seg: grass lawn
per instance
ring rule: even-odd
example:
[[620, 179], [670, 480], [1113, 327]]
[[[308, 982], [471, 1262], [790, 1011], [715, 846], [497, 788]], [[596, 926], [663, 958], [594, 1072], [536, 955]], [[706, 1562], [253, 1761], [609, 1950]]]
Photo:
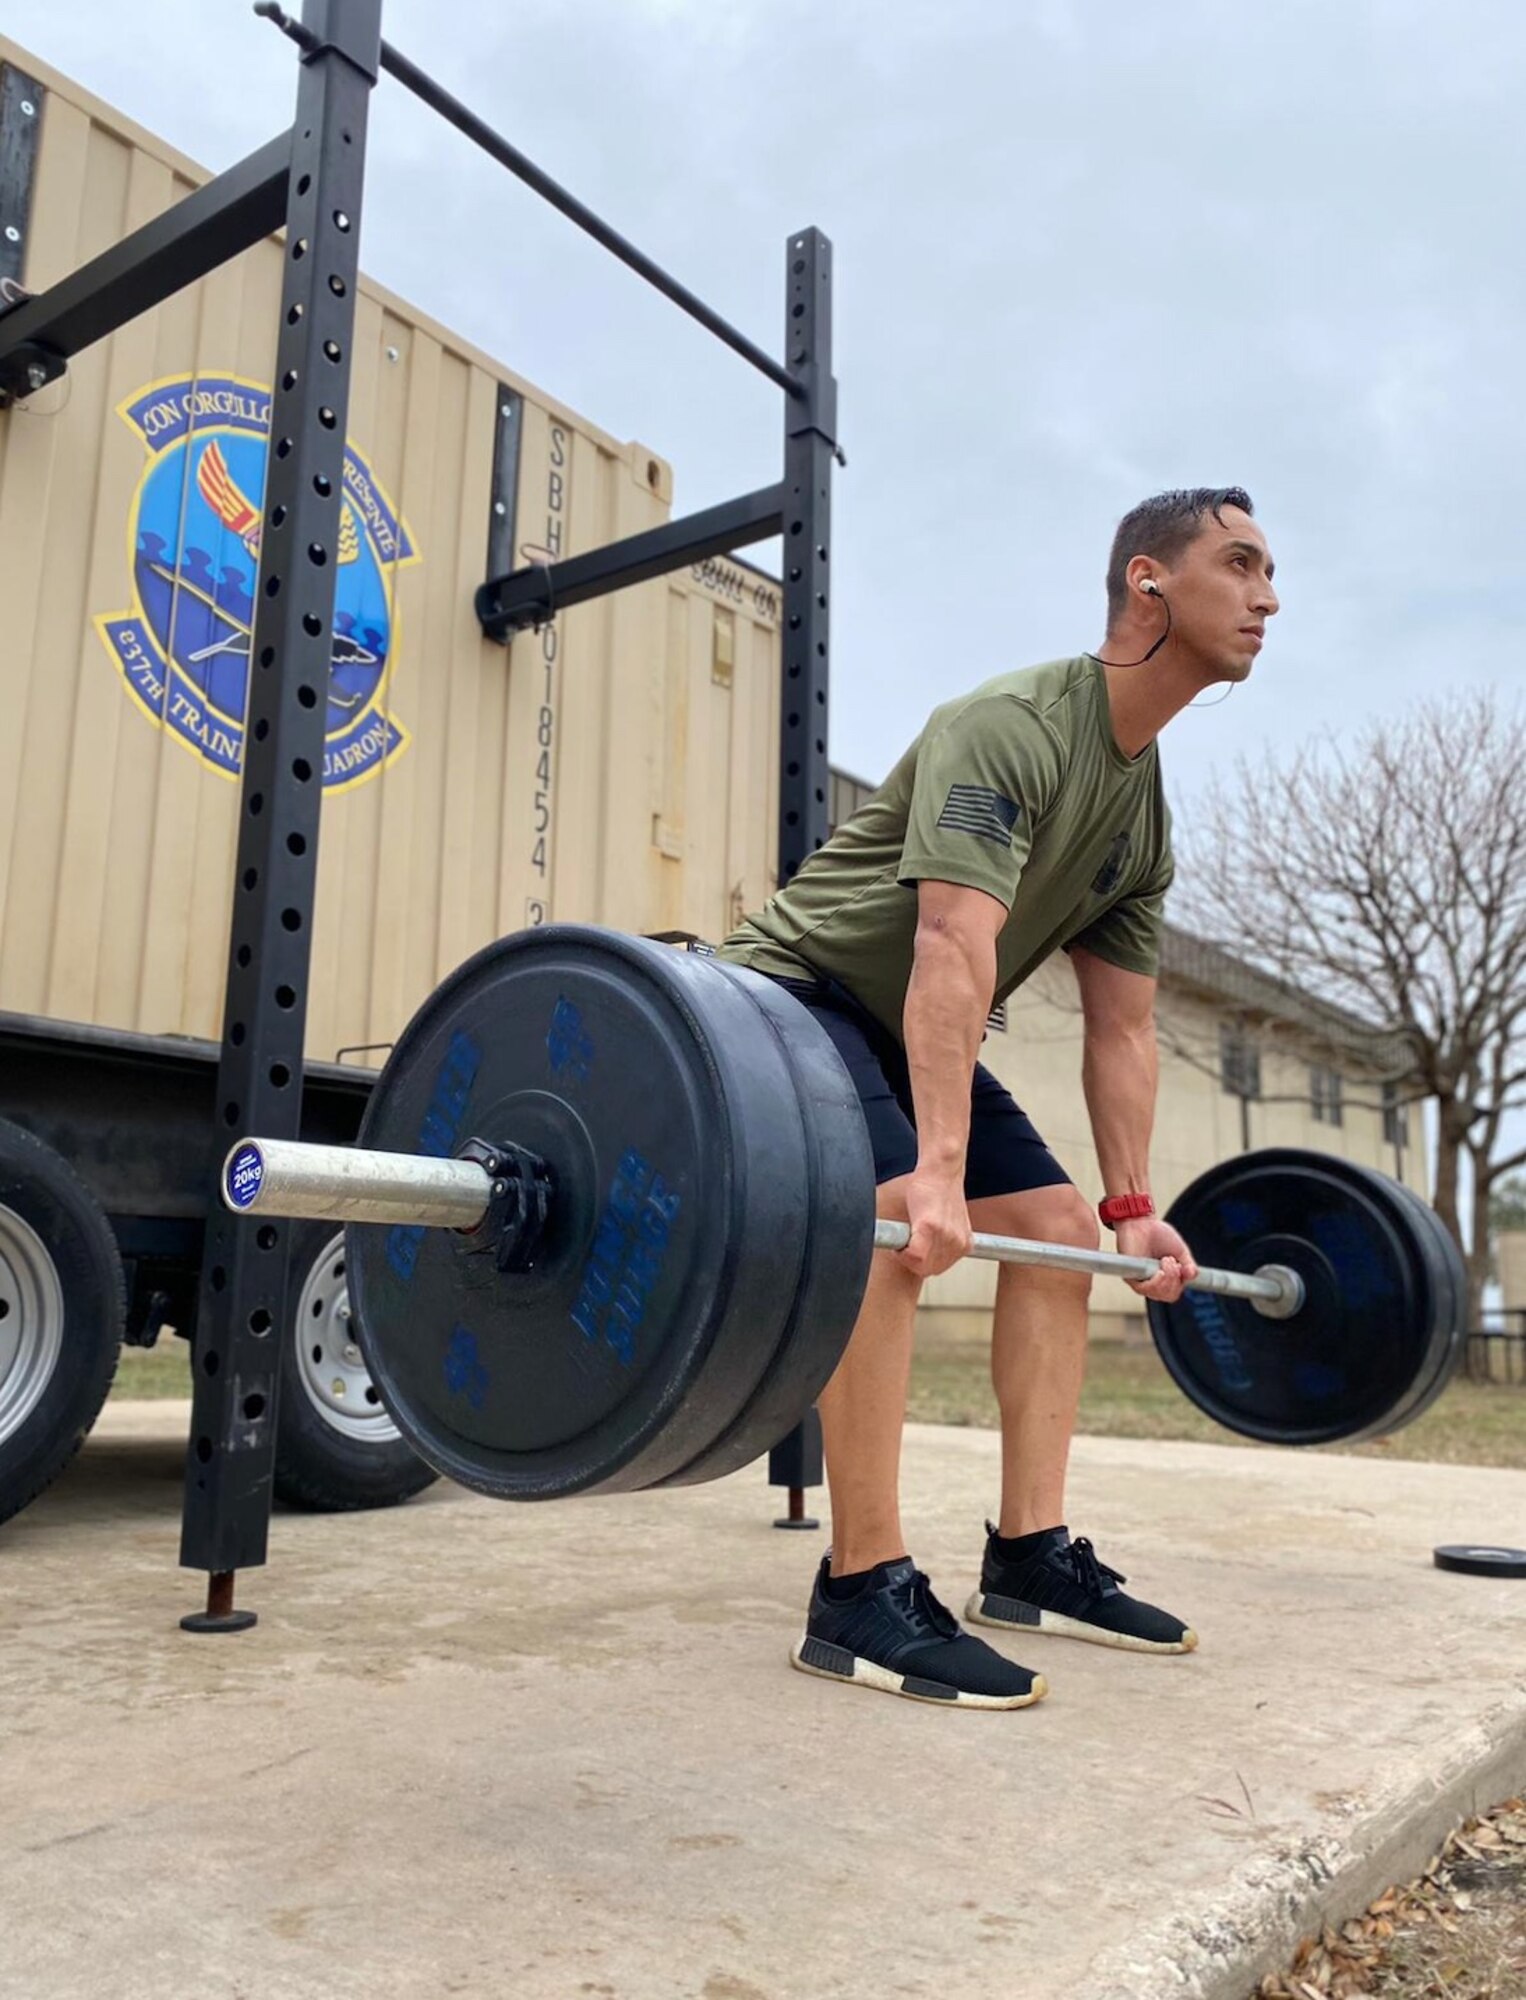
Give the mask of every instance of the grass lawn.
[[[1358, 1445], [1325, 1447], [1357, 1455], [1526, 1469], [1526, 1388], [1457, 1381], [1413, 1424], [1389, 1437]], [[1174, 1385], [1152, 1347], [1106, 1343], [1092, 1345], [1078, 1428], [1084, 1433], [1129, 1438], [1183, 1439], [1222, 1443], [1244, 1443], [1195, 1409]], [[925, 1341], [913, 1362], [909, 1416], [921, 1421], [994, 1429], [997, 1413], [989, 1382], [987, 1349], [975, 1344], [939, 1347]]]
[[[1389, 1438], [1355, 1446], [1330, 1447], [1362, 1455], [1526, 1469], [1526, 1389], [1458, 1380], [1419, 1421]], [[1086, 1433], [1131, 1438], [1187, 1439], [1221, 1443], [1240, 1442], [1195, 1409], [1172, 1384], [1153, 1347], [1106, 1343], [1092, 1345], [1079, 1428]], [[984, 1347], [972, 1344], [938, 1346], [925, 1340], [913, 1364], [909, 1411], [913, 1420], [992, 1429], [997, 1421]], [[166, 1336], [153, 1350], [123, 1349], [113, 1394], [143, 1398], [188, 1397], [192, 1388], [187, 1344]]]
[[190, 1398], [192, 1387], [189, 1343], [177, 1337], [165, 1336], [151, 1349], [123, 1347], [111, 1394], [132, 1399]]

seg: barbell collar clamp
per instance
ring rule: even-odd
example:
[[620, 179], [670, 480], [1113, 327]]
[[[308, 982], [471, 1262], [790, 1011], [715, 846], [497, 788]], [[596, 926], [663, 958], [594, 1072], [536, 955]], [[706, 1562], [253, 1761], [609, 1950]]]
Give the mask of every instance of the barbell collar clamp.
[[500, 1272], [523, 1273], [535, 1269], [555, 1193], [555, 1177], [547, 1161], [531, 1151], [510, 1141], [493, 1142], [473, 1136], [459, 1148], [454, 1160], [478, 1165], [489, 1176], [489, 1204], [478, 1224], [458, 1232], [468, 1249], [491, 1254]]

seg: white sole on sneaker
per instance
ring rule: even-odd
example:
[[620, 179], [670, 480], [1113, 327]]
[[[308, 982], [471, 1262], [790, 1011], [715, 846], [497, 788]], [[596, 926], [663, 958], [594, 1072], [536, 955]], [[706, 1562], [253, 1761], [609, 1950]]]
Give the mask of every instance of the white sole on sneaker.
[[986, 1596], [977, 1590], [970, 1598], [964, 1614], [967, 1622], [1026, 1636], [1032, 1633], [1046, 1633], [1120, 1650], [1171, 1655], [1187, 1654], [1197, 1649], [1199, 1636], [1190, 1628], [1186, 1629], [1181, 1640], [1176, 1642], [1147, 1641], [1130, 1635], [1111, 1632], [1080, 1620], [1046, 1610], [1033, 1610], [1031, 1623], [1027, 1618], [1021, 1621], [988, 1614], [985, 1609]]
[[[947, 1708], [953, 1707], [1008, 1710], [1034, 1705], [1048, 1693], [1044, 1676], [1036, 1675], [1027, 1694], [1007, 1696], [993, 1696], [940, 1688], [938, 1684], [899, 1674], [806, 1634], [790, 1651], [791, 1664], [800, 1672]], [[835, 1664], [823, 1663], [830, 1655]]]

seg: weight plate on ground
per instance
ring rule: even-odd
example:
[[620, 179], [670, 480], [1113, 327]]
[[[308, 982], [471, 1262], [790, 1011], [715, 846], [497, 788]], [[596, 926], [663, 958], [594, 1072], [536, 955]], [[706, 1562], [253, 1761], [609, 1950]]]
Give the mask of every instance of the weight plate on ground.
[[1433, 1550], [1433, 1560], [1436, 1567], [1455, 1572], [1493, 1577], [1526, 1578], [1526, 1549], [1478, 1545], [1442, 1545]]
[[1208, 1170], [1173, 1202], [1169, 1214], [1200, 1264], [1249, 1271], [1269, 1262], [1291, 1265], [1305, 1281], [1306, 1303], [1294, 1317], [1274, 1321], [1247, 1302], [1194, 1290], [1172, 1305], [1148, 1302], [1150, 1326], [1165, 1366], [1192, 1401], [1225, 1427], [1261, 1441], [1301, 1445], [1350, 1441], [1389, 1430], [1436, 1366], [1437, 1302], [1418, 1221], [1376, 1184], [1382, 1178], [1337, 1157], [1290, 1148], [1242, 1155]]
[[[439, 1471], [491, 1495], [528, 1499], [646, 1487], [682, 1470], [734, 1427], [786, 1329], [811, 1235], [808, 1147], [792, 1075], [777, 1037], [762, 1033], [752, 998], [716, 966], [658, 944], [588, 927], [546, 926], [495, 943], [450, 975], [404, 1031], [372, 1095], [359, 1143], [377, 1149], [452, 1155], [468, 1137], [512, 1141], [543, 1156], [556, 1182], [548, 1226], [533, 1270], [511, 1275], [453, 1231], [350, 1225], [351, 1299], [373, 1380], [404, 1436]], [[814, 1331], [833, 1363], [853, 1326], [850, 1312]]]
[[775, 1445], [815, 1402], [840, 1360], [843, 1341], [823, 1339], [822, 1328], [853, 1327], [865, 1292], [871, 1259], [875, 1200], [873, 1156], [857, 1093], [835, 1046], [812, 1014], [770, 978], [716, 961], [715, 968], [746, 991], [759, 1013], [761, 1032], [777, 1036], [789, 1066], [806, 1137], [809, 1209], [813, 1221], [799, 1280], [780, 1340], [766, 1360], [755, 1388], [731, 1428], [707, 1450], [665, 1483], [691, 1485], [735, 1471]]

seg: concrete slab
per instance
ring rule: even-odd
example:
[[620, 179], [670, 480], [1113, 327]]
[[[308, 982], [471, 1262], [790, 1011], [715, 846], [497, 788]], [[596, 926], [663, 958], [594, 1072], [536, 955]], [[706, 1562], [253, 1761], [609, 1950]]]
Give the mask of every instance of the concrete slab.
[[[1189, 1445], [1079, 1441], [1072, 1520], [1147, 1593], [1193, 1617], [1204, 1645], [1189, 1659], [1136, 1658], [1059, 1641], [1029, 1640], [1055, 1691], [1031, 1712], [955, 1713], [830, 1686], [786, 1667], [820, 1538], [777, 1534], [760, 1471], [689, 1493], [515, 1510], [439, 1488], [401, 1511], [344, 1518], [277, 1517], [268, 1569], [242, 1581], [261, 1624], [240, 1638], [191, 1639], [175, 1625], [200, 1590], [176, 1565], [182, 1405], [113, 1405], [71, 1475], [0, 1536], [0, 1994], [30, 2000], [109, 1994], [124, 2000], [430, 2000], [442, 1995], [611, 2000], [789, 2000], [798, 1995], [1241, 2000], [1300, 1932], [1415, 1868], [1455, 1816], [1526, 1785], [1526, 1587], [1435, 1572], [1437, 1541], [1526, 1541], [1526, 1474]], [[956, 1606], [971, 1587], [997, 1466], [991, 1434], [913, 1427], [906, 1442], [906, 1490], [917, 1555]]]

